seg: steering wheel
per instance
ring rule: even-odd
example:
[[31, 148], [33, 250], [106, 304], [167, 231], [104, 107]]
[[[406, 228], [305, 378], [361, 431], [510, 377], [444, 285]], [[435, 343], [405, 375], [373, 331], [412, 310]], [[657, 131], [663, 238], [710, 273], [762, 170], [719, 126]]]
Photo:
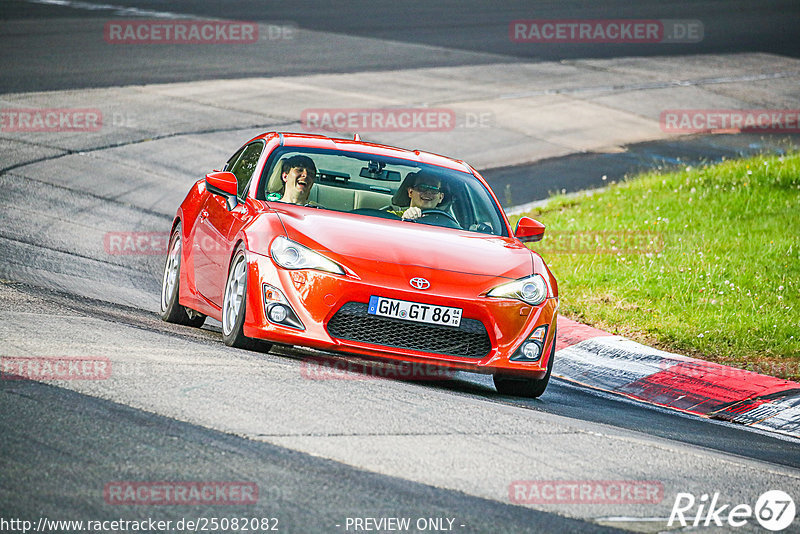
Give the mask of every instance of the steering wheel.
[[425, 224], [429, 224], [451, 228], [456, 228], [461, 229], [462, 227], [454, 217], [450, 213], [437, 209], [424, 209], [418, 220], [429, 218], [431, 219]]

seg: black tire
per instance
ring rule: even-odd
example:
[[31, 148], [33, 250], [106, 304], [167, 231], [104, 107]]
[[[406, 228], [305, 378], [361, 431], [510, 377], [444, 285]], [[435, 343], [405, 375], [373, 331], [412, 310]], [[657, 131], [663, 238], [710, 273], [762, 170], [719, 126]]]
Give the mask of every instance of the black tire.
[[539, 398], [545, 391], [549, 382], [553, 366], [555, 351], [555, 330], [549, 359], [545, 376], [540, 379], [533, 379], [515, 376], [510, 376], [499, 374], [493, 375], [493, 381], [499, 394], [532, 398]]
[[207, 316], [183, 306], [179, 302], [179, 288], [180, 284], [182, 240], [181, 235], [181, 224], [179, 223], [174, 230], [170, 238], [162, 281], [161, 304], [161, 319], [167, 322], [194, 327], [201, 327], [204, 323]]
[[[247, 303], [247, 262], [244, 249], [240, 246], [236, 251], [230, 264], [224, 292], [222, 312], [223, 334], [223, 340], [228, 346], [250, 350], [269, 351], [271, 347], [270, 343], [261, 340], [250, 338], [244, 335], [243, 328]], [[239, 276], [239, 271], [243, 263], [244, 276]]]

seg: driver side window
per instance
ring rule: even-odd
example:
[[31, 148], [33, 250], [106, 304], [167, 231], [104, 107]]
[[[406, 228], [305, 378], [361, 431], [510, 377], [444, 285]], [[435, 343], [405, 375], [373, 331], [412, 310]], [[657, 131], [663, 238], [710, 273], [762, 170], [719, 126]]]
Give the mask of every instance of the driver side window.
[[264, 141], [256, 141], [240, 151], [241, 155], [236, 159], [238, 154], [231, 158], [226, 166], [226, 170], [231, 172], [237, 177], [237, 196], [242, 199], [246, 194], [251, 179], [265, 145]]

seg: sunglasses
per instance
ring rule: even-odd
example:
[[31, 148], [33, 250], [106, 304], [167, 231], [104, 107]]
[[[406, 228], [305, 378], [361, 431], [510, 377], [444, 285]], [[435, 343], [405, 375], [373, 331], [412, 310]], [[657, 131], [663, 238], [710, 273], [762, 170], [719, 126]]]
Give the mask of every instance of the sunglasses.
[[426, 184], [417, 184], [412, 188], [420, 192], [441, 192], [441, 187], [436, 185]]

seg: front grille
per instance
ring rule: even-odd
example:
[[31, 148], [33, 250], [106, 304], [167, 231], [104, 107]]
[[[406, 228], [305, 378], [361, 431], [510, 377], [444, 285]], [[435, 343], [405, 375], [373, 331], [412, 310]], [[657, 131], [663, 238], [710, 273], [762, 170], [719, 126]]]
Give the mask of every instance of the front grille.
[[464, 318], [458, 328], [426, 324], [372, 315], [368, 313], [368, 303], [348, 302], [327, 323], [327, 331], [334, 338], [361, 342], [385, 346], [453, 356], [477, 359], [485, 357], [491, 349], [490, 339], [483, 324], [477, 320]]

